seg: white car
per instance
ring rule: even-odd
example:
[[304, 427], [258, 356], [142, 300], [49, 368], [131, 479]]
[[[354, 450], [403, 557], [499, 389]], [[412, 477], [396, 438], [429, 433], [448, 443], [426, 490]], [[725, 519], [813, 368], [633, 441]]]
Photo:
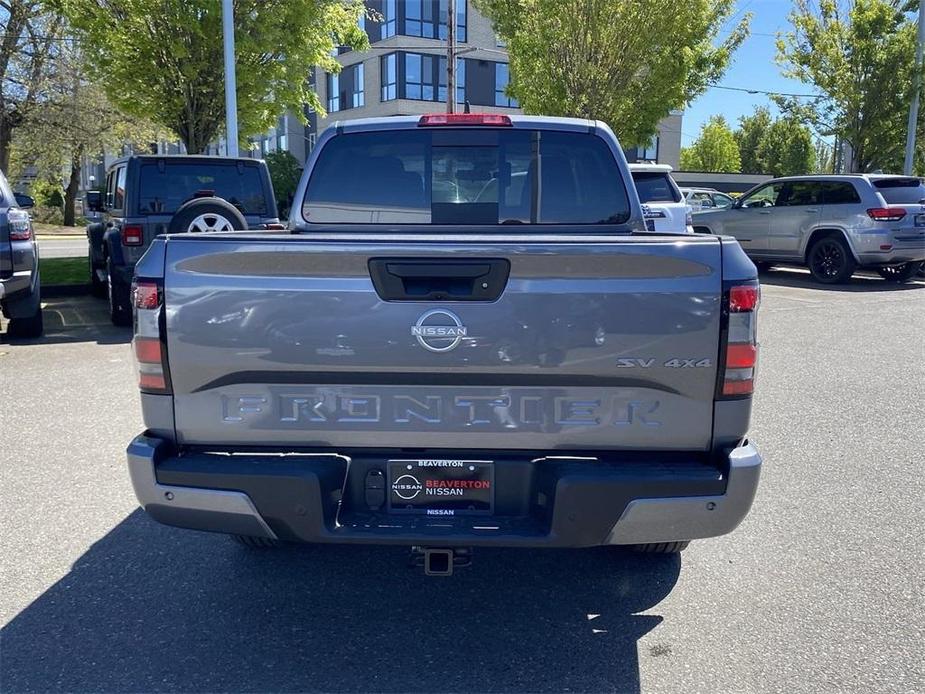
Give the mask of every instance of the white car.
[[671, 176], [672, 167], [668, 165], [631, 163], [629, 168], [645, 213], [646, 225], [649, 230], [659, 232], [668, 232], [693, 233], [691, 208], [685, 200], [679, 188]]
[[687, 188], [683, 187], [679, 189], [694, 213], [702, 211], [717, 209], [724, 209], [730, 207], [734, 202], [734, 198], [726, 194], [711, 188]]

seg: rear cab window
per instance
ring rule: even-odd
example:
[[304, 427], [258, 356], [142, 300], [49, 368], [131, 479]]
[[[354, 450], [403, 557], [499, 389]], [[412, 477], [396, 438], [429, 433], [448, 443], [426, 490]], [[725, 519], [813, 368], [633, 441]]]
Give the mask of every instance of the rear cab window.
[[894, 178], [873, 179], [874, 188], [881, 194], [887, 204], [925, 204], [925, 181], [917, 178], [905, 178], [898, 177]]
[[606, 142], [595, 134], [520, 128], [462, 128], [442, 127], [339, 134], [328, 141], [320, 152], [311, 172], [302, 208], [304, 221], [317, 224], [503, 225], [554, 224], [622, 224], [631, 217], [627, 192], [616, 160]]
[[267, 215], [267, 203], [259, 168], [255, 166], [233, 162], [179, 162], [144, 160], [140, 165], [138, 210], [140, 215], [163, 214], [174, 214], [181, 205], [199, 194], [211, 194], [224, 199], [239, 209], [244, 214]]
[[682, 201], [681, 192], [668, 174], [664, 172], [633, 171], [632, 175], [641, 204], [662, 202], [669, 203]]

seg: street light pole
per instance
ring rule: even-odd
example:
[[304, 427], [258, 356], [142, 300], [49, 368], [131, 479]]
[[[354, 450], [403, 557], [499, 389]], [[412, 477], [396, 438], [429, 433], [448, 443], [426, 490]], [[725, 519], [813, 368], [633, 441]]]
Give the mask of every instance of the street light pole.
[[226, 129], [226, 154], [230, 157], [237, 157], [239, 153], [238, 146], [238, 136], [236, 86], [234, 29], [233, 0], [223, 0], [222, 7], [224, 54], [225, 88]]
[[907, 137], [904, 167], [904, 175], [911, 175], [913, 170], [919, 104], [923, 80], [921, 74], [923, 59], [923, 50], [925, 50], [925, 0], [920, 0], [919, 7], [915, 65], [916, 82], [910, 107], [907, 129]]
[[456, 4], [456, 0], [448, 0], [447, 5], [447, 94], [446, 109], [449, 114], [455, 113], [456, 107]]

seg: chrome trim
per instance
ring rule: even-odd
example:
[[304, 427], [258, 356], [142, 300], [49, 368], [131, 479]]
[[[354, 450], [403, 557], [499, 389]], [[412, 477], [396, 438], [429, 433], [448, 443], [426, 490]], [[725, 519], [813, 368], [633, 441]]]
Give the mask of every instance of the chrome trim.
[[732, 450], [729, 456], [730, 470], [725, 494], [713, 496], [637, 499], [630, 502], [606, 539], [605, 544], [620, 545], [681, 541], [719, 536], [733, 531], [748, 514], [755, 496], [761, 471], [762, 459], [756, 448], [750, 443]]
[[141, 434], [134, 439], [127, 449], [127, 456], [129, 473], [136, 496], [142, 508], [152, 505], [176, 509], [178, 511], [193, 511], [218, 514], [247, 516], [255, 520], [263, 532], [262, 537], [277, 539], [276, 535], [261, 516], [250, 498], [242, 492], [164, 485], [158, 483], [155, 474], [155, 462], [157, 455], [157, 444], [162, 441]]

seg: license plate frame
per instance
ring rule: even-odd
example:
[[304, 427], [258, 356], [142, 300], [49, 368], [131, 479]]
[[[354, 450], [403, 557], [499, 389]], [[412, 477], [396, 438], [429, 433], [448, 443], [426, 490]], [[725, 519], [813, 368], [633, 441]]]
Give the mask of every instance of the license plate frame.
[[437, 518], [493, 514], [495, 497], [495, 465], [493, 460], [477, 459], [403, 458], [387, 460], [387, 509], [389, 513], [418, 515]]

